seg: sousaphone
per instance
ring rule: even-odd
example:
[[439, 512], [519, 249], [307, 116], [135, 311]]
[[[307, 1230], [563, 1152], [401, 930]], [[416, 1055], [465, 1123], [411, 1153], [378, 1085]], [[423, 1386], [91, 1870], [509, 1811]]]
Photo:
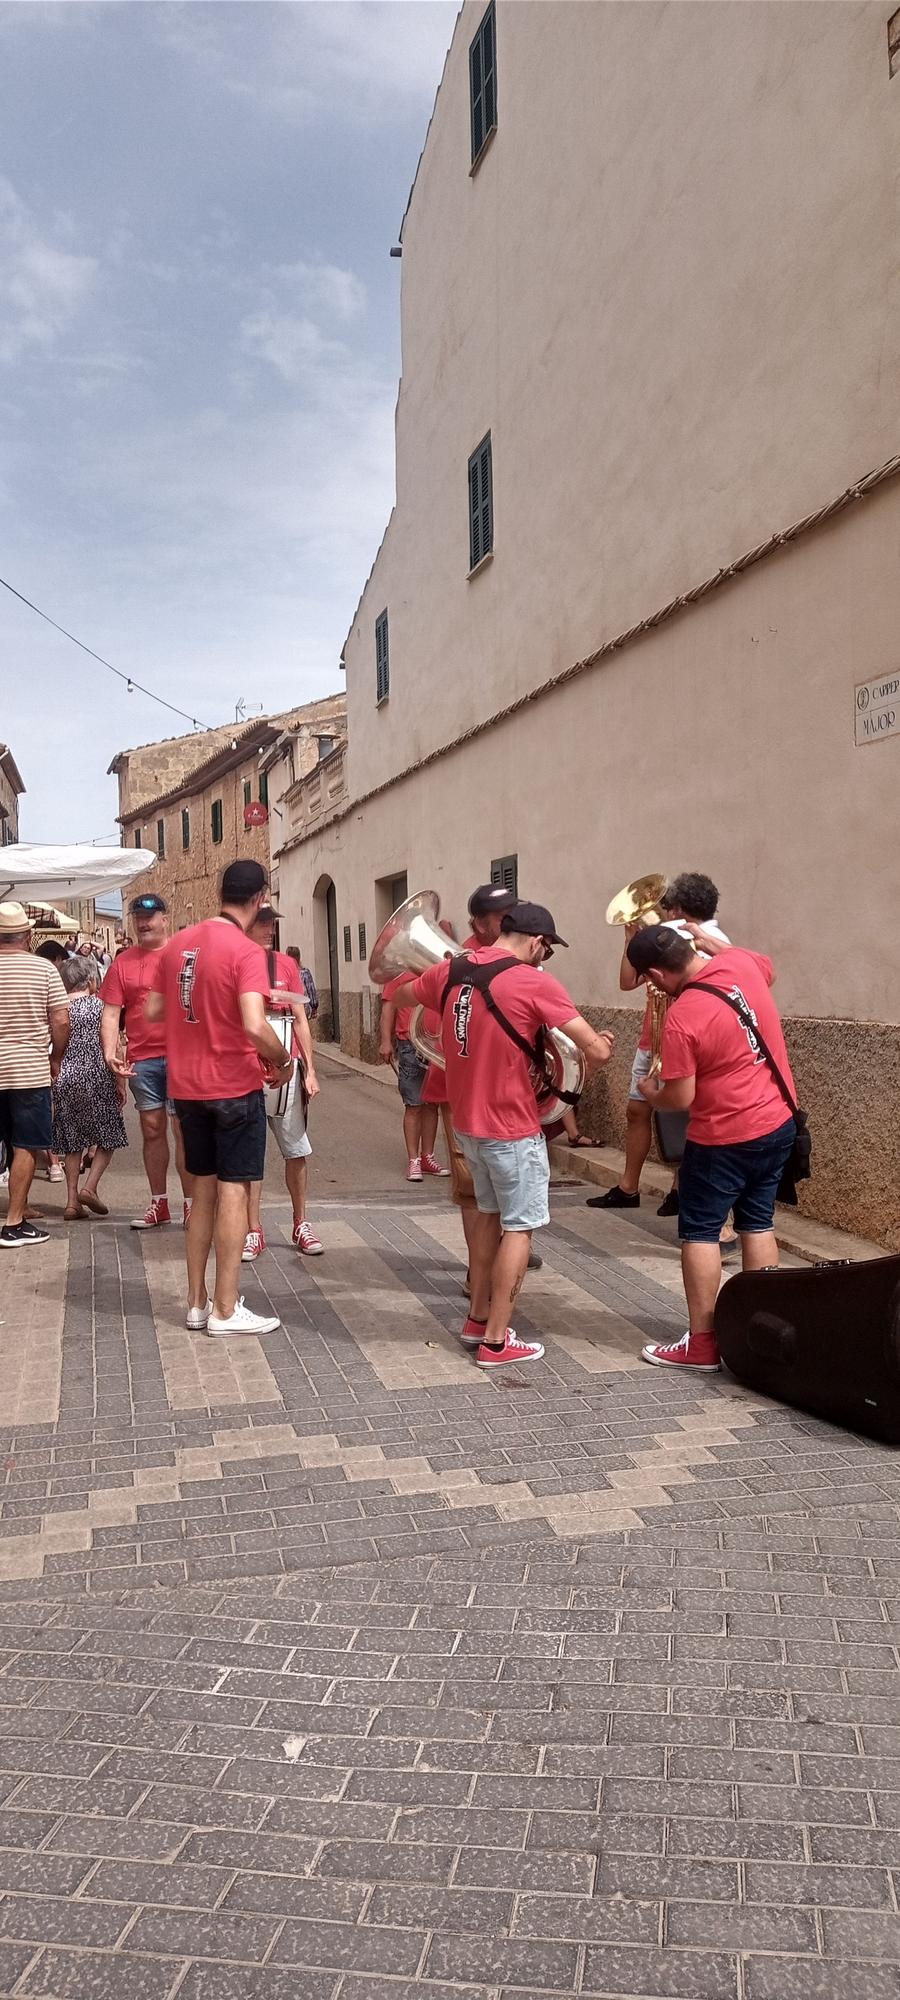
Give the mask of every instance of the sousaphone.
[[[410, 898], [395, 911], [375, 940], [368, 964], [369, 978], [378, 986], [403, 973], [415, 975], [440, 962], [458, 956], [458, 949], [436, 925], [441, 903], [436, 891], [422, 891]], [[550, 1086], [547, 1092], [546, 1079], [533, 1072], [536, 1090], [545, 1092], [539, 1096], [540, 1123], [544, 1127], [557, 1123], [566, 1105], [558, 1095], [559, 1090], [578, 1095], [583, 1091], [586, 1073], [583, 1058], [569, 1038], [559, 1029], [546, 1030], [547, 1057]], [[410, 1039], [422, 1058], [442, 1069], [446, 1066], [439, 1041], [422, 1026], [423, 1008], [415, 1007], [410, 1018]]]

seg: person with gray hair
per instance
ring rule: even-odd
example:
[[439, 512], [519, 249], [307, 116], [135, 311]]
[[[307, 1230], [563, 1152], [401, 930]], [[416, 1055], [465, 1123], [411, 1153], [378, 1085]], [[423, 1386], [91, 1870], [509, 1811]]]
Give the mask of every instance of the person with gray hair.
[[[104, 1006], [98, 995], [99, 969], [92, 954], [70, 958], [61, 968], [61, 978], [69, 998], [70, 1035], [68, 1044], [53, 1091], [53, 1148], [63, 1161], [68, 1196], [63, 1217], [68, 1221], [84, 1220], [88, 1213], [104, 1217], [109, 1211], [99, 1197], [98, 1186], [114, 1152], [128, 1144], [120, 1107], [124, 1093], [106, 1065], [100, 1042], [100, 1023]], [[79, 1189], [84, 1153], [93, 1152], [87, 1177]]]

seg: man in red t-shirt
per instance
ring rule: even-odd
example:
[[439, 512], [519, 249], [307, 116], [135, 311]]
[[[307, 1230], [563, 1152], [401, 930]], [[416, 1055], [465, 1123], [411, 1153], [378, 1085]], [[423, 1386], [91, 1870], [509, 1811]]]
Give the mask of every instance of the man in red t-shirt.
[[[145, 1013], [150, 1024], [165, 1022], [168, 1083], [183, 1133], [187, 1168], [194, 1177], [194, 1202], [186, 1240], [189, 1289], [188, 1330], [220, 1334], [268, 1334], [280, 1325], [278, 1316], [260, 1316], [245, 1307], [237, 1289], [246, 1230], [249, 1183], [264, 1176], [266, 1126], [261, 1061], [282, 1082], [290, 1077], [293, 1059], [264, 1015], [269, 979], [264, 953], [246, 935], [267, 890], [267, 874], [258, 862], [243, 859], [227, 866], [222, 879], [220, 916], [181, 930], [158, 955]], [[213, 1237], [216, 1250], [216, 1279], [213, 1300], [207, 1294], [206, 1270]]]
[[[307, 1131], [303, 1087], [308, 1100], [319, 1094], [307, 1009], [306, 994], [298, 963], [290, 956], [274, 949], [276, 910], [266, 902], [259, 909], [247, 935], [264, 951], [270, 976], [267, 1004], [269, 1015], [292, 1016], [291, 1051], [299, 1063], [289, 1107], [281, 1113], [276, 1107], [282, 1099], [281, 1091], [266, 1092], [267, 1123], [284, 1161], [285, 1179], [292, 1204], [292, 1244], [303, 1255], [322, 1255], [324, 1246], [306, 1216], [308, 1177], [307, 1161], [312, 1151]], [[248, 1227], [242, 1261], [253, 1262], [267, 1249], [261, 1216], [262, 1179], [250, 1183], [248, 1210]]]
[[[99, 990], [104, 1007], [100, 1028], [101, 1045], [107, 1065], [116, 1076], [127, 1077], [140, 1122], [143, 1146], [143, 1158], [151, 1200], [144, 1216], [133, 1219], [132, 1228], [142, 1230], [166, 1225], [171, 1221], [167, 1190], [169, 1151], [167, 1128], [167, 1085], [164, 1025], [145, 1020], [144, 1008], [159, 953], [168, 941], [169, 929], [166, 902], [154, 893], [135, 898], [129, 906], [137, 934], [137, 945], [122, 949], [106, 972]], [[183, 1227], [189, 1226], [193, 1183], [186, 1170], [180, 1125], [172, 1118], [177, 1168], [183, 1191]], [[123, 1009], [127, 1055], [123, 1060], [119, 1048]]]
[[[651, 1107], [690, 1112], [679, 1178], [679, 1230], [690, 1330], [673, 1346], [648, 1344], [642, 1357], [656, 1365], [688, 1367], [711, 1373], [719, 1367], [713, 1315], [721, 1276], [720, 1231], [732, 1206], [745, 1270], [777, 1265], [778, 1249], [773, 1226], [777, 1189], [794, 1142], [796, 1097], [779, 1015], [770, 992], [774, 977], [771, 960], [757, 953], [726, 945], [698, 930], [695, 937], [685, 937], [668, 925], [640, 930], [627, 946], [630, 965], [671, 998], [663, 1036], [661, 1082], [649, 1076], [638, 1085]], [[755, 1039], [754, 1028], [762, 1035], [794, 1101], [790, 1107]], [[720, 988], [741, 1006], [742, 1016], [709, 988]]]
[[[397, 1004], [421, 1004], [440, 1013], [448, 1095], [454, 1126], [472, 1170], [478, 1211], [471, 1241], [471, 1308], [461, 1336], [464, 1345], [477, 1350], [477, 1365], [487, 1368], [539, 1359], [543, 1345], [519, 1340], [508, 1322], [527, 1267], [533, 1229], [548, 1224], [549, 1160], [528, 1058], [490, 1012], [476, 980], [466, 980], [463, 961], [457, 958], [458, 980], [450, 964], [437, 964], [399, 990]], [[593, 1068], [610, 1059], [613, 1037], [596, 1033], [580, 1015], [560, 982], [539, 970], [563, 941], [547, 908], [522, 902], [505, 915], [499, 943], [464, 954], [473, 971], [496, 963], [504, 968], [491, 981], [491, 999], [521, 1037], [533, 1046], [540, 1028], [563, 1028]]]

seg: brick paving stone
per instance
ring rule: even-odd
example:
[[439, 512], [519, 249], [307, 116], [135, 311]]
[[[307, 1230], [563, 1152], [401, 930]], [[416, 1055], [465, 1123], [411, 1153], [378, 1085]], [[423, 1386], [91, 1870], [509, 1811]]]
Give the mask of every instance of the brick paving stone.
[[[678, 1317], [677, 1288], [640, 1274], [624, 1257], [673, 1259], [667, 1232], [652, 1218], [588, 1218], [563, 1194], [536, 1303], [549, 1361], [517, 1396], [463, 1376], [438, 1383], [404, 1354], [420, 1299], [439, 1326], [458, 1323], [457, 1222], [437, 1197], [413, 1211], [407, 1197], [342, 1212], [327, 1270], [272, 1271], [287, 1330], [266, 1348], [267, 1388], [241, 1401], [237, 1380], [210, 1390], [211, 1408], [169, 1410], [144, 1261], [159, 1254], [113, 1223], [95, 1265], [101, 1369], [79, 1331], [91, 1309], [89, 1239], [78, 1239], [66, 1297], [58, 1419], [12, 1430], [0, 1468], [0, 1552], [38, 1552], [35, 1577], [7, 1567], [0, 1690], [0, 1932], [0, 1982], [67, 2000], [167, 2000], [177, 1981], [179, 2000], [526, 1999], [577, 1990], [615, 2000], [900, 2000], [900, 1952], [893, 1941], [900, 1868], [900, 1479], [891, 1453], [716, 1383], [663, 1380], [638, 1365], [639, 1338]], [[354, 1243], [414, 1305], [389, 1355], [389, 1389], [342, 1316], [334, 1279]], [[552, 1317], [553, 1282], [589, 1316], [605, 1301], [635, 1335], [605, 1372]], [[532, 1518], [504, 1520], [503, 1495], [528, 1492]], [[627, 1526], [604, 1527], [602, 1509], [625, 1496]]]

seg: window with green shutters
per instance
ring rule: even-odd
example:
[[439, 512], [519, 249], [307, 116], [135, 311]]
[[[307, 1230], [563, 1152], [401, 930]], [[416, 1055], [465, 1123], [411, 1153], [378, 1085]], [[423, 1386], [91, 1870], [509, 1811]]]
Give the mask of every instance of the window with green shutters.
[[245, 780], [243, 784], [243, 802], [245, 808], [250, 805], [252, 798], [252, 784], [250, 780]]
[[380, 704], [388, 699], [390, 690], [389, 644], [388, 613], [386, 609], [375, 621], [376, 671], [376, 703]]
[[514, 895], [518, 896], [518, 856], [514, 854], [495, 860], [491, 862], [490, 878], [491, 884], [495, 886], [501, 886]]
[[140, 827], [136, 827], [134, 830], [133, 840], [135, 849], [140, 849], [142, 844], [142, 832]]
[[492, 1], [484, 15], [469, 50], [471, 125], [471, 159], [474, 166], [497, 123], [496, 21], [494, 5]]
[[268, 789], [268, 774], [264, 772], [260, 774], [259, 783], [259, 799], [260, 803], [267, 807], [269, 802]]
[[470, 571], [474, 569], [493, 549], [492, 451], [491, 436], [489, 432], [468, 461], [470, 545]]
[[184, 852], [190, 849], [190, 815], [189, 810], [183, 809], [181, 813], [181, 824], [182, 846]]
[[165, 858], [165, 823], [163, 819], [159, 819], [157, 823], [156, 831], [157, 835], [157, 853], [159, 858]]
[[211, 836], [213, 844], [221, 844], [223, 837], [223, 808], [221, 800], [215, 800], [211, 806]]

